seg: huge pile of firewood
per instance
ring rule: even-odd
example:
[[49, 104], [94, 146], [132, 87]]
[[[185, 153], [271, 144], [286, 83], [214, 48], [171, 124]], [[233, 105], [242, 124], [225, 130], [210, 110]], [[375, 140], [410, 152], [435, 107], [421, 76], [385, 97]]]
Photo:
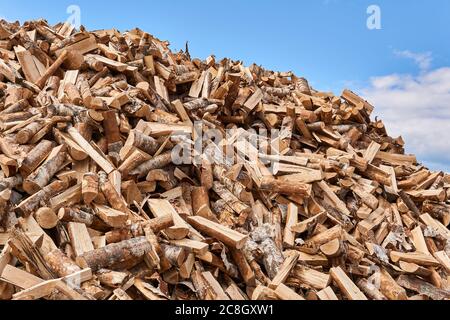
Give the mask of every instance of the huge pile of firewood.
[[403, 138], [390, 138], [381, 120], [371, 121], [374, 106], [347, 89], [339, 96], [314, 90], [305, 79], [296, 77], [292, 72], [272, 72], [255, 65], [246, 68], [242, 62], [210, 56], [205, 61], [190, 58], [189, 50], [173, 53], [168, 44], [138, 29], [122, 33], [115, 30], [77, 31], [68, 23], [51, 26], [43, 20], [23, 24], [0, 22], [0, 299], [72, 299], [125, 300], [135, 299], [218, 300], [270, 299], [347, 300], [450, 299], [450, 274], [450, 175], [427, 170], [413, 155], [405, 155]]

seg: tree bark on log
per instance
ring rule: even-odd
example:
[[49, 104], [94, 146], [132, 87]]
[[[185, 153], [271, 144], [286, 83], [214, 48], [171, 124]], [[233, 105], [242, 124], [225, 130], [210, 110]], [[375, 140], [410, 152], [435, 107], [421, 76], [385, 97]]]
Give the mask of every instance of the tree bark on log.
[[24, 200], [17, 206], [16, 211], [17, 212], [22, 215], [27, 216], [37, 209], [40, 204], [49, 200], [53, 196], [54, 196], [60, 192], [64, 191], [67, 187], [67, 183], [62, 181], [55, 181], [41, 190]]
[[110, 229], [110, 227], [95, 215], [84, 211], [79, 209], [75, 209], [67, 207], [63, 207], [58, 212], [58, 217], [60, 221], [67, 222], [71, 222], [82, 223], [91, 228], [97, 230], [102, 231], [106, 231]]
[[64, 146], [60, 146], [53, 150], [52, 153], [55, 153], [53, 157], [50, 158], [43, 164], [23, 182], [23, 189], [31, 195], [35, 194], [37, 192], [46, 186], [50, 181], [53, 176], [59, 171], [61, 166], [63, 165], [67, 158], [66, 147]]
[[108, 268], [112, 270], [127, 269], [131, 268], [139, 263], [143, 260], [145, 254], [152, 250], [152, 246], [145, 237], [140, 237], [112, 244], [111, 244], [99, 249], [83, 254], [77, 258], [77, 263], [84, 268], [88, 267], [95, 271], [104, 268]]
[[140, 165], [135, 169], [130, 172], [131, 177], [132, 176], [136, 176], [139, 178], [141, 178], [147, 175], [149, 171], [156, 169], [161, 169], [172, 163], [172, 156], [171, 152], [167, 152], [152, 159], [147, 161]]
[[77, 265], [60, 250], [56, 249], [44, 256], [46, 262], [53, 271], [60, 277], [64, 277], [80, 271], [82, 269]]

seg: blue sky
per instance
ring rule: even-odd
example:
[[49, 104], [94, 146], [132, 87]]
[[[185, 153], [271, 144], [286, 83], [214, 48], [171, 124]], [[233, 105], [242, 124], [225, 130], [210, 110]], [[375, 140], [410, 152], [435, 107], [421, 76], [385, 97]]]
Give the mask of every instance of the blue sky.
[[[392, 135], [403, 135], [409, 147], [407, 152], [416, 153], [430, 168], [450, 171], [450, 147], [446, 146], [450, 138], [450, 83], [450, 0], [370, 0], [313, 0], [271, 1], [229, 0], [225, 1], [209, 0], [135, 1], [93, 1], [78, 0], [62, 1], [39, 0], [34, 1], [18, 0], [1, 0], [0, 5], [0, 17], [22, 21], [44, 17], [51, 23], [65, 21], [69, 15], [66, 10], [69, 5], [78, 5], [81, 10], [81, 23], [89, 29], [112, 28], [123, 30], [138, 27], [162, 39], [170, 40], [173, 49], [182, 49], [188, 39], [192, 56], [204, 58], [213, 53], [218, 57], [229, 57], [242, 60], [247, 64], [256, 63], [273, 70], [286, 71], [291, 70], [299, 75], [307, 77], [316, 89], [338, 93], [345, 87], [349, 87], [371, 99], [376, 106], [377, 113], [385, 122]], [[366, 22], [368, 18], [367, 7], [373, 4], [378, 5], [381, 11], [381, 30], [368, 30]]]

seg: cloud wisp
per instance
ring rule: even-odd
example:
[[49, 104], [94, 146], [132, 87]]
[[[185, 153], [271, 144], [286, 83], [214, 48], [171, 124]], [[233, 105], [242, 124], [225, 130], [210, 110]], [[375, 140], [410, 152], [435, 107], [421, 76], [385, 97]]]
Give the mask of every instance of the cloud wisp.
[[418, 66], [422, 72], [424, 72], [430, 69], [433, 59], [432, 54], [431, 52], [417, 53], [407, 50], [400, 51], [398, 50], [394, 50], [394, 54], [399, 57], [402, 58], [412, 59]]

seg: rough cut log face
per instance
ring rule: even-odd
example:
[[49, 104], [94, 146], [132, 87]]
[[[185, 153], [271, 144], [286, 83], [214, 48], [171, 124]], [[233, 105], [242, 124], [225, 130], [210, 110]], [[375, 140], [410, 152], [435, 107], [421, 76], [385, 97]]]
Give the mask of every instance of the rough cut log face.
[[172, 53], [168, 43], [137, 29], [121, 33], [115, 30], [77, 31], [67, 23], [50, 26], [44, 19], [24, 24], [0, 21], [0, 299], [69, 299], [130, 300], [134, 299], [299, 300], [364, 300], [449, 299], [450, 175], [426, 169], [415, 156], [406, 154], [403, 138], [392, 138], [381, 120], [373, 119], [374, 106], [348, 89], [340, 95], [315, 90], [305, 78], [289, 72], [275, 72], [229, 59], [217, 61], [213, 55], [204, 60], [190, 58], [189, 50]]

